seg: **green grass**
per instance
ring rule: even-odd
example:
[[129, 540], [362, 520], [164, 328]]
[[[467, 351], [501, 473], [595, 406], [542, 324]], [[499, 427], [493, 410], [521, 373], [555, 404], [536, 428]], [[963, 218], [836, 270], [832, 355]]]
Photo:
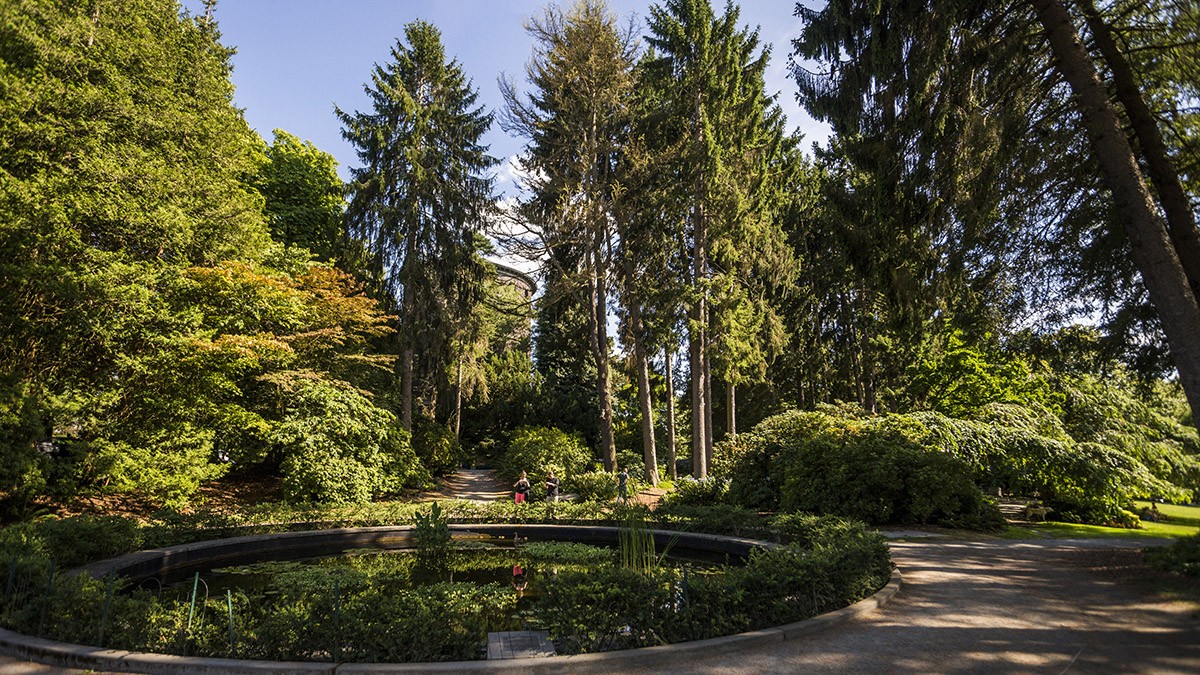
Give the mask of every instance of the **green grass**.
[[[1188, 536], [1200, 533], [1200, 507], [1160, 504], [1159, 511], [1169, 520], [1165, 522], [1154, 522], [1142, 521], [1140, 529], [1131, 529], [1053, 522], [1017, 527], [1010, 527], [1001, 534], [1002, 538], [1016, 539], [1039, 538], [1175, 538]], [[1149, 502], [1135, 502], [1138, 511], [1150, 506]]]
[[[1159, 504], [1159, 511], [1164, 516], [1173, 524], [1192, 527], [1194, 529], [1200, 530], [1200, 507], [1169, 504]], [[1135, 503], [1138, 511], [1144, 508], [1149, 508], [1151, 503], [1143, 501], [1136, 501]]]

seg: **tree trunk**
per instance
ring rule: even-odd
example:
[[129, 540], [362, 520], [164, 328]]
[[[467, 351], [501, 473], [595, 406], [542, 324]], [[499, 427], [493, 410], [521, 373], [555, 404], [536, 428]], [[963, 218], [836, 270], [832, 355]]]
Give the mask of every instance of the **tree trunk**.
[[[707, 470], [712, 471], [713, 455], [713, 420], [714, 404], [711, 369], [711, 355], [706, 341], [704, 346], [703, 363], [704, 376], [703, 381], [704, 393], [705, 453]], [[706, 311], [705, 324], [707, 325], [708, 317]], [[707, 338], [707, 331], [705, 337]]]
[[667, 388], [667, 456], [668, 470], [672, 480], [676, 480], [678, 476], [676, 467], [677, 459], [675, 407], [675, 393], [673, 377], [673, 367], [672, 363], [674, 355], [672, 350], [669, 346], [665, 351], [665, 376]]
[[[708, 476], [708, 414], [710, 403], [706, 389], [707, 329], [707, 238], [705, 173], [699, 164], [695, 169], [692, 191], [693, 272], [692, 277], [693, 291], [696, 295], [691, 314], [689, 327], [690, 373], [692, 388], [692, 444], [691, 451], [694, 477], [702, 480]], [[708, 154], [703, 126], [703, 92], [697, 85], [692, 92], [692, 161], [697, 161]]]
[[1195, 420], [1200, 420], [1200, 310], [1166, 227], [1156, 211], [1153, 201], [1107, 93], [1064, 5], [1057, 0], [1033, 0], [1033, 6], [1046, 32], [1060, 72], [1071, 87], [1106, 183], [1112, 192], [1117, 214], [1129, 239], [1133, 256], [1160, 319], [1167, 342]]
[[726, 400], [727, 414], [727, 438], [732, 439], [736, 438], [736, 391], [734, 383], [730, 382], [726, 386], [727, 402]]
[[840, 298], [842, 312], [850, 331], [850, 347], [849, 351], [852, 380], [854, 384], [857, 402], [866, 409], [866, 399], [863, 378], [860, 349], [859, 331], [854, 323], [855, 317], [844, 294]]
[[1149, 177], [1157, 192], [1173, 243], [1194, 295], [1200, 294], [1200, 231], [1197, 227], [1190, 201], [1180, 182], [1178, 173], [1164, 143], [1161, 132], [1142, 94], [1131, 66], [1118, 47], [1107, 24], [1100, 15], [1091, 0], [1087, 0], [1081, 5], [1095, 43], [1112, 73], [1116, 96], [1128, 115], [1137, 144], [1145, 161]]
[[601, 241], [601, 232], [595, 234], [595, 243], [593, 272], [590, 284], [592, 297], [590, 319], [592, 324], [591, 339], [593, 353], [597, 368], [597, 391], [600, 417], [601, 455], [606, 470], [611, 472], [616, 470], [616, 451], [613, 430], [613, 415], [610, 388], [610, 376], [608, 355], [606, 273], [602, 261], [604, 256]]
[[[641, 340], [635, 336], [635, 366], [637, 370], [639, 403], [641, 412], [641, 423], [643, 442], [643, 449], [646, 477], [652, 486], [657, 486], [659, 481], [653, 422], [652, 404], [647, 354]], [[640, 330], [640, 319], [634, 317], [635, 330]], [[636, 307], [632, 313], [638, 314]]]
[[454, 417], [454, 431], [456, 440], [461, 440], [461, 432], [462, 394], [463, 366], [461, 355], [458, 360], [457, 369], [457, 376], [455, 390]]
[[706, 292], [704, 285], [706, 266], [703, 206], [697, 204], [693, 210], [694, 231], [693, 242], [693, 286], [697, 294], [692, 310], [689, 325], [690, 372], [692, 395], [692, 443], [691, 451], [694, 477], [701, 480], [708, 476], [708, 452], [706, 414], [708, 409], [705, 386], [706, 334]]
[[413, 426], [413, 405], [414, 353], [412, 347], [405, 347], [402, 356], [402, 389], [401, 410], [402, 424], [405, 430], [411, 433]]
[[689, 337], [689, 357], [691, 404], [691, 454], [693, 475], [698, 479], [703, 479], [707, 476], [706, 445], [704, 434], [704, 422], [703, 375], [702, 354], [700, 346], [702, 330], [693, 326], [699, 322], [694, 320]]

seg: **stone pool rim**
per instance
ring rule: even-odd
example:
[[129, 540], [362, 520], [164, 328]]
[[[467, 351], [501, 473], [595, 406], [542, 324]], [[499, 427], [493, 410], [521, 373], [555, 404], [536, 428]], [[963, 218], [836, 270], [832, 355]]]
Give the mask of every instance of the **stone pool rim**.
[[[632, 649], [575, 655], [493, 661], [482, 660], [449, 662], [393, 663], [280, 662], [131, 652], [59, 642], [0, 629], [0, 653], [50, 666], [118, 672], [189, 674], [343, 673], [496, 672], [519, 670], [526, 672], [610, 672], [624, 668], [679, 663], [679, 659], [731, 652], [803, 637], [856, 619], [886, 604], [901, 588], [901, 573], [895, 569], [888, 583], [872, 595], [846, 607], [798, 622], [724, 637]], [[192, 570], [217, 567], [249, 558], [278, 559], [282, 553], [302, 557], [305, 551], [362, 548], [412, 548], [412, 526], [379, 526], [252, 535], [203, 541], [143, 551], [101, 561], [71, 571], [99, 576], [114, 572], [142, 580], [164, 574], [189, 574]], [[605, 526], [512, 524], [457, 524], [449, 526], [456, 539], [517, 534], [528, 540], [588, 541], [616, 540], [619, 528]], [[744, 556], [756, 548], [774, 548], [774, 543], [740, 537], [651, 529], [659, 545], [673, 540], [673, 545]]]

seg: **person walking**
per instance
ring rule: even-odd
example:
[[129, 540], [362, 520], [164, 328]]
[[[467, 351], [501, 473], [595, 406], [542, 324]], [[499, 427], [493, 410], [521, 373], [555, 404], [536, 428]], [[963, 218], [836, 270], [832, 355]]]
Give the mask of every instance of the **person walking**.
[[628, 483], [629, 475], [626, 467], [621, 469], [617, 476], [618, 482], [618, 501], [623, 504], [627, 503], [628, 495]]
[[514, 485], [515, 491], [515, 503], [518, 504], [524, 503], [531, 488], [531, 485], [528, 479], [525, 471], [522, 471], [518, 480]]
[[559, 490], [559, 479], [554, 475], [553, 471], [548, 471], [548, 472], [545, 482], [545, 486], [547, 493], [547, 501], [554, 503], [558, 502]]

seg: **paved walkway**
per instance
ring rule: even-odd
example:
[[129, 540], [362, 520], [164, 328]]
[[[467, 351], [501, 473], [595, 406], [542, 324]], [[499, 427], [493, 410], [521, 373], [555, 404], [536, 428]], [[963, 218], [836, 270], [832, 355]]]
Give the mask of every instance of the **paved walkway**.
[[892, 543], [893, 558], [904, 574], [902, 590], [889, 604], [870, 617], [838, 629], [752, 651], [721, 655], [681, 665], [672, 672], [714, 675], [748, 673], [1200, 673], [1200, 613], [1195, 605], [1157, 601], [1139, 588], [1137, 579], [1142, 541], [1093, 540], [1061, 541], [967, 541], [930, 539]]

